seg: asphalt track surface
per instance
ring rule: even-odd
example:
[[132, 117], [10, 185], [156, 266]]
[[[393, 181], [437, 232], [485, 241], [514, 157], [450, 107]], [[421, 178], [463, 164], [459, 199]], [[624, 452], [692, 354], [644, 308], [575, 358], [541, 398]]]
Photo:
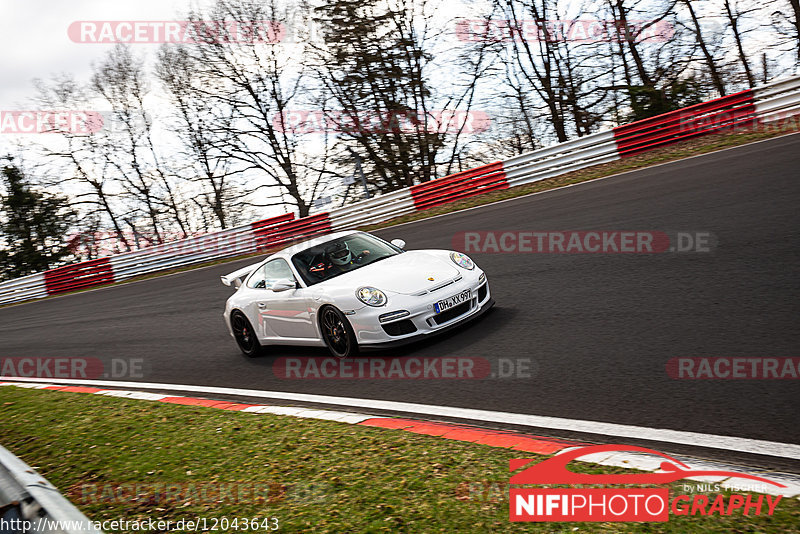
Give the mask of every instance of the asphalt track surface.
[[241, 355], [222, 323], [221, 312], [230, 289], [219, 284], [219, 276], [247, 264], [246, 260], [109, 288], [0, 309], [0, 357], [88, 357], [102, 360], [144, 358], [146, 382], [221, 386], [426, 403], [700, 432], [800, 444], [799, 380], [673, 380], [664, 369], [670, 358], [693, 356], [797, 357], [800, 346], [800, 250], [798, 246], [798, 214], [800, 210], [800, 135], [792, 135], [571, 187], [378, 231], [383, 238], [404, 238], [408, 248], [450, 248], [454, 234], [465, 231], [646, 230], [712, 232], [719, 241], [713, 252], [648, 254], [470, 254], [488, 274], [496, 307], [484, 317], [451, 333], [375, 356], [420, 357], [466, 356], [487, 358], [496, 370], [501, 358], [530, 358], [536, 372], [529, 378], [470, 380], [291, 380], [276, 378], [271, 367], [276, 357], [328, 356], [324, 349], [276, 348], [267, 356], [252, 360]]

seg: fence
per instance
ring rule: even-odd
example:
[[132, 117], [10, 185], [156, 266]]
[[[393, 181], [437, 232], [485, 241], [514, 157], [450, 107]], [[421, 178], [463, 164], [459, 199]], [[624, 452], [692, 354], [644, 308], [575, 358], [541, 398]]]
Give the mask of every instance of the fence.
[[203, 262], [263, 251], [331, 232], [371, 225], [468, 197], [549, 178], [580, 169], [632, 156], [679, 141], [751, 123], [768, 123], [800, 114], [800, 77], [793, 77], [664, 114], [533, 151], [502, 161], [461, 172], [330, 211], [298, 219], [289, 214], [254, 222], [248, 225], [122, 254], [61, 267], [0, 284], [0, 305], [24, 301], [75, 290], [94, 287], [151, 273]]

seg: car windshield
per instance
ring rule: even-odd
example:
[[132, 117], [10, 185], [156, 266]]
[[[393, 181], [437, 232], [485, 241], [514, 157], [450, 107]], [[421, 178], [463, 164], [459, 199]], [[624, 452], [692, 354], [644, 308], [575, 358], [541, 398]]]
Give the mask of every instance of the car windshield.
[[292, 258], [292, 262], [298, 272], [305, 282], [309, 286], [331, 279], [339, 275], [365, 266], [402, 252], [402, 250], [373, 236], [363, 233], [356, 233], [332, 240], [296, 253]]

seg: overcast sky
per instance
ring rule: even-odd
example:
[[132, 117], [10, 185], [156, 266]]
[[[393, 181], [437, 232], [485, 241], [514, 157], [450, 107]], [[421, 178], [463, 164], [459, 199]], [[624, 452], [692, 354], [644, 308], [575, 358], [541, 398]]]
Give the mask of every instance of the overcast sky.
[[[112, 0], [0, 0], [0, 66], [2, 74], [0, 86], [0, 110], [25, 109], [29, 107], [27, 100], [33, 93], [32, 78], [47, 78], [52, 74], [64, 72], [72, 73], [81, 81], [87, 80], [90, 75], [92, 62], [98, 60], [112, 45], [74, 43], [68, 38], [67, 29], [72, 22], [82, 20], [175, 20], [191, 5], [198, 5], [198, 0], [138, 0], [131, 2]], [[142, 50], [157, 50], [158, 44], [141, 44]], [[207, 5], [208, 1], [200, 1], [199, 5]]]
[[[211, 4], [213, 0], [138, 0], [131, 2], [111, 0], [0, 0], [0, 101], [0, 111], [34, 109], [30, 100], [35, 94], [33, 78], [49, 79], [54, 74], [69, 73], [80, 82], [87, 82], [91, 75], [93, 62], [99, 62], [113, 44], [76, 43], [70, 40], [67, 31], [71, 23], [78, 21], [122, 21], [185, 20], [185, 12], [192, 6], [204, 7]], [[0, 135], [0, 154], [17, 153], [16, 142], [27, 144], [33, 141], [42, 141], [41, 136], [29, 135], [18, 136]], [[159, 44], [138, 44], [137, 53], [153, 59]]]

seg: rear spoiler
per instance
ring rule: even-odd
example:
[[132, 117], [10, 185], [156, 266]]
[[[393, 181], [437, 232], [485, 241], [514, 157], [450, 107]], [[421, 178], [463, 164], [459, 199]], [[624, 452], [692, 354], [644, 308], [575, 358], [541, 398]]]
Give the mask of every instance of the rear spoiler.
[[244, 267], [226, 275], [220, 277], [222, 284], [226, 286], [232, 286], [236, 288], [240, 287], [245, 277], [248, 275], [264, 262], [260, 260], [260, 262]]

